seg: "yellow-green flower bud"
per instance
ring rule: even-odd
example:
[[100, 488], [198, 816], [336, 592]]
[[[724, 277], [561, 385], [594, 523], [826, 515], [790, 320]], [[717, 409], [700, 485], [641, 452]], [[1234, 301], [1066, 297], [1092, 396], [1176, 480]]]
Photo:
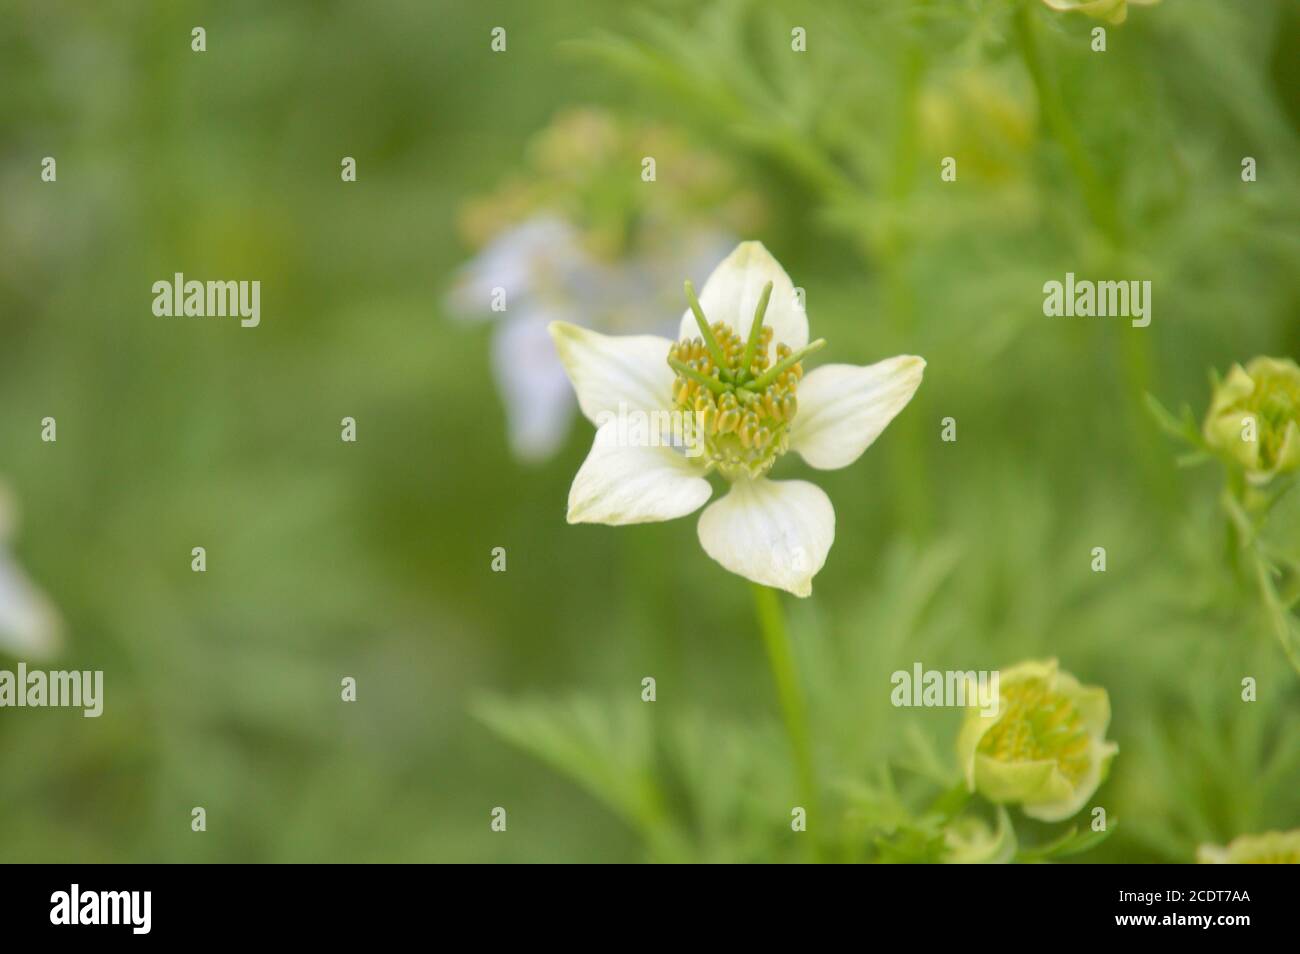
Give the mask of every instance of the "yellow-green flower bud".
[[1293, 360], [1256, 357], [1244, 368], [1236, 364], [1215, 390], [1202, 430], [1207, 444], [1231, 462], [1241, 467], [1252, 484], [1262, 485], [1278, 475], [1300, 470], [1300, 369]]
[[1082, 686], [1074, 676], [1058, 669], [1057, 660], [1024, 662], [1000, 673], [997, 712], [986, 716], [984, 707], [969, 708], [956, 745], [968, 787], [996, 803], [1019, 803], [1027, 816], [1044, 821], [1059, 821], [1076, 814], [1103, 781], [1118, 747], [1104, 739], [1111, 715], [1108, 695], [1103, 688]]
[[1202, 845], [1197, 849], [1197, 862], [1203, 864], [1300, 864], [1300, 828], [1285, 832], [1272, 831], [1261, 834], [1251, 834], [1238, 836], [1226, 846]]

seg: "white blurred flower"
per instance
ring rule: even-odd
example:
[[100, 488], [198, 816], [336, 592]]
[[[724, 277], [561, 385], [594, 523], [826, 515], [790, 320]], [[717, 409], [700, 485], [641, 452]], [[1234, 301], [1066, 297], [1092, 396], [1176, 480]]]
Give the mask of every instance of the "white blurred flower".
[[8, 551], [7, 546], [15, 527], [13, 503], [5, 489], [0, 485], [0, 651], [24, 658], [45, 658], [54, 654], [61, 641], [61, 623], [57, 612], [47, 598], [30, 581]]
[[[496, 320], [491, 352], [493, 371], [505, 408], [511, 449], [522, 459], [537, 461], [549, 457], [566, 439], [576, 407], [546, 327], [555, 320], [616, 334], [673, 334], [663, 317], [674, 312], [675, 299], [665, 295], [685, 277], [701, 279], [733, 246], [736, 235], [760, 226], [765, 204], [746, 185], [748, 178], [712, 149], [695, 148], [680, 129], [598, 108], [580, 107], [563, 110], [530, 139], [519, 167], [488, 194], [468, 199], [457, 212], [458, 230], [477, 255], [458, 274], [447, 308], [459, 319]], [[655, 157], [658, 171], [652, 179], [643, 179], [644, 157]]]
[[[668, 520], [695, 512], [713, 495], [705, 475], [715, 470], [730, 482], [729, 492], [704, 510], [697, 525], [702, 548], [723, 567], [754, 582], [806, 596], [834, 541], [835, 515], [829, 499], [818, 486], [803, 480], [773, 481], [766, 476], [778, 457], [792, 448], [816, 469], [839, 469], [855, 461], [911, 399], [922, 379], [925, 360], [905, 354], [865, 367], [828, 364], [804, 376], [801, 359], [826, 343], [809, 340], [809, 325], [787, 273], [759, 242], [743, 242], [713, 271], [696, 303], [682, 317], [677, 341], [653, 335], [611, 337], [559, 321], [550, 328], [584, 414], [598, 427], [592, 449], [572, 482], [567, 521], [621, 525]], [[702, 453], [692, 458], [678, 447], [625, 441], [618, 415], [690, 413], [701, 421]]]
[[[559, 218], [544, 214], [509, 229], [488, 244], [481, 253], [464, 267], [448, 299], [452, 314], [463, 320], [496, 320], [492, 346], [493, 374], [506, 411], [509, 441], [515, 455], [534, 462], [551, 456], [566, 438], [575, 410], [573, 394], [546, 327], [555, 321], [617, 333], [650, 332], [671, 333], [662, 316], [668, 312], [661, 295], [685, 275], [700, 277], [723, 256], [732, 242], [727, 236], [694, 234], [668, 253], [648, 252], [613, 261], [604, 261], [585, 250], [576, 229]], [[497, 290], [504, 291], [504, 311], [491, 310]]]

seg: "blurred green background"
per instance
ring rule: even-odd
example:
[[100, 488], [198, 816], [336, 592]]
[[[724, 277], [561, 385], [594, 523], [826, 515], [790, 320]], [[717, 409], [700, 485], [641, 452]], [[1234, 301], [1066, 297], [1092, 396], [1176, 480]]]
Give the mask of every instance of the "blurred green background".
[[[1261, 354], [1300, 355], [1298, 6], [1283, 0], [1167, 0], [1109, 28], [1105, 54], [1088, 49], [1094, 20], [1012, 0], [793, 3], [53, 2], [3, 0], [0, 60], [0, 473], [22, 510], [14, 554], [63, 614], [68, 645], [50, 667], [105, 670], [106, 714], [94, 721], [73, 710], [0, 710], [0, 861], [444, 861], [775, 860], [800, 857], [788, 828], [791, 770], [746, 586], [703, 555], [691, 521], [623, 529], [565, 525], [566, 491], [592, 435], [579, 419], [556, 457], [528, 465], [511, 455], [490, 364], [491, 327], [454, 321], [445, 305], [459, 268], [475, 254], [456, 233], [464, 203], [526, 169], [527, 143], [561, 111], [579, 104], [682, 130], [766, 203], [760, 238], [807, 291], [809, 318], [835, 361], [862, 363], [911, 352], [929, 361], [918, 397], [857, 465], [814, 477], [835, 503], [839, 532], [809, 601], [787, 600], [828, 800], [844, 810], [846, 857], [870, 856], [894, 817], [917, 811], [910, 782], [953, 772], [954, 712], [893, 709], [888, 676], [897, 668], [982, 669], [1045, 656], [1110, 693], [1120, 754], [1095, 800], [1120, 824], [1084, 861], [1191, 861], [1197, 844], [1300, 823], [1300, 685], [1256, 603], [1226, 574], [1214, 468], [1185, 471], [1143, 408], [1144, 393], [1203, 412], [1209, 371]], [[262, 281], [262, 326], [154, 318], [150, 285], [174, 274]], [[1041, 285], [1065, 275], [1153, 281], [1153, 323], [1043, 317]], [[1279, 541], [1300, 545], [1300, 504], [1278, 514]], [[958, 157], [958, 182], [940, 182], [939, 159]], [[1259, 702], [1239, 701], [1243, 675], [1259, 680]], [[190, 547], [207, 547], [208, 572], [190, 572]], [[492, 807], [509, 809], [508, 833], [489, 831]], [[339, 702], [341, 677], [358, 679], [358, 702]], [[340, 157], [357, 158], [358, 182], [340, 182]], [[1108, 572], [1090, 572], [1091, 547], [1107, 547]], [[508, 52], [489, 50], [492, 27], [508, 28]], [[58, 419], [58, 443], [39, 441], [44, 416]], [[339, 441], [341, 417], [357, 419], [357, 443]], [[190, 832], [190, 808], [206, 807], [208, 831]], [[58, 183], [39, 181], [45, 155], [57, 157]], [[1241, 157], [1257, 158], [1258, 182], [1241, 182]], [[206, 27], [207, 53], [190, 51], [191, 27]], [[645, 675], [657, 678], [658, 702], [639, 702]], [[807, 29], [807, 53], [790, 51], [791, 27]], [[958, 441], [940, 442], [940, 419], [956, 418]], [[508, 572], [490, 572], [496, 546], [508, 549]], [[792, 456], [780, 474], [809, 474]]]

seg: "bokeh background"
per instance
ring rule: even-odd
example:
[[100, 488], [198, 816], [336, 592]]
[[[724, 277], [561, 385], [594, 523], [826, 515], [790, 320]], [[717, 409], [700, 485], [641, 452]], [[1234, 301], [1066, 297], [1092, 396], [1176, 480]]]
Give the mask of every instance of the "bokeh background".
[[[1167, 0], [1109, 28], [1105, 54], [1088, 49], [1093, 20], [1025, 0], [806, 3], [74, 2], [4, 0], [0, 47], [0, 475], [22, 512], [12, 552], [61, 612], [67, 641], [49, 667], [105, 670], [106, 711], [94, 721], [73, 710], [0, 710], [0, 861], [497, 861], [778, 860], [803, 857], [788, 828], [793, 777], [746, 585], [702, 554], [691, 521], [623, 529], [565, 525], [565, 495], [592, 433], [579, 419], [553, 457], [524, 463], [511, 452], [491, 360], [493, 325], [457, 320], [447, 302], [472, 248], [460, 227], [467, 204], [528, 171], [529, 143], [568, 108], [598, 106], [623, 122], [672, 128], [730, 171], [766, 208], [756, 233], [807, 291], [809, 319], [837, 362], [919, 353], [929, 364], [917, 398], [857, 465], [815, 477], [836, 503], [838, 537], [809, 601], [786, 599], [841, 858], [924, 857], [909, 837], [930, 792], [955, 779], [955, 712], [892, 708], [889, 675], [898, 668], [982, 669], [1045, 656], [1110, 693], [1119, 757], [1095, 800], [1117, 821], [1113, 835], [1077, 861], [1192, 861], [1198, 844], [1300, 823], [1300, 687], [1253, 595], [1224, 569], [1216, 468], [1177, 469], [1177, 449], [1146, 415], [1144, 394], [1203, 413], [1210, 371], [1259, 354], [1300, 355], [1299, 14], [1287, 0]], [[150, 284], [174, 274], [262, 281], [262, 327], [153, 317]], [[1153, 281], [1153, 323], [1043, 317], [1041, 285], [1065, 275]], [[1298, 543], [1295, 501], [1276, 517], [1279, 541]], [[190, 572], [190, 548], [207, 547], [208, 572]], [[358, 182], [340, 182], [340, 157], [357, 158]], [[958, 181], [940, 182], [939, 159], [958, 158]], [[489, 831], [492, 807], [508, 808], [508, 832]], [[357, 678], [358, 702], [339, 701], [341, 677]], [[1052, 837], [1044, 831], [1016, 816], [1023, 842]], [[58, 443], [40, 442], [42, 417], [58, 419]], [[342, 416], [359, 422], [356, 444], [339, 441]], [[1108, 572], [1090, 571], [1092, 546], [1107, 547]], [[1239, 701], [1244, 675], [1258, 679], [1259, 701]], [[57, 184], [38, 178], [45, 155], [58, 158]], [[1241, 182], [1241, 157], [1256, 157], [1259, 181]], [[190, 832], [190, 809], [205, 806], [209, 830]], [[191, 27], [206, 27], [207, 53], [190, 51]], [[644, 676], [657, 678], [658, 702], [639, 701]], [[507, 52], [489, 50], [494, 26], [508, 28]], [[792, 27], [807, 29], [807, 53], [790, 50]], [[957, 419], [958, 441], [939, 441], [945, 416]], [[508, 549], [508, 571], [490, 571], [496, 546]], [[809, 476], [793, 456], [780, 473]]]

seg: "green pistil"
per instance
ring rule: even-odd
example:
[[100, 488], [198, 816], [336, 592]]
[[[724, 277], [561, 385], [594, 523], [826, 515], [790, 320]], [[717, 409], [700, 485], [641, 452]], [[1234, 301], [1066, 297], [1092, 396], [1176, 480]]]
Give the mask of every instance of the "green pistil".
[[722, 381], [704, 374], [690, 367], [682, 361], [670, 356], [667, 363], [680, 374], [706, 387], [715, 394], [722, 394], [727, 392], [731, 389]]
[[784, 358], [746, 386], [750, 389], [762, 391], [773, 382], [783, 373], [800, 362], [802, 358], [821, 349], [827, 343], [825, 339], [817, 339], [805, 347], [791, 354]]
[[690, 306], [700, 330], [706, 347], [715, 364], [723, 375], [730, 380], [732, 376], [728, 369], [726, 358], [702, 310], [691, 281], [687, 279], [684, 284], [685, 292]]
[[770, 280], [764, 287], [756, 308], [744, 354], [737, 375], [737, 382], [743, 382], [750, 373], [756, 354], [765, 315], [773, 288], [773, 284]]
[[796, 390], [804, 370], [799, 360], [826, 344], [821, 339], [795, 353], [783, 342], [772, 348], [772, 329], [763, 325], [772, 292], [771, 282], [762, 290], [748, 335], [744, 342], [731, 326], [721, 321], [710, 326], [689, 282], [684, 287], [702, 336], [674, 342], [666, 361], [675, 373], [672, 389], [673, 404], [679, 410], [696, 415], [703, 429], [705, 467], [717, 470], [728, 479], [757, 478], [767, 473], [777, 458], [788, 450], [790, 425], [798, 409]]

